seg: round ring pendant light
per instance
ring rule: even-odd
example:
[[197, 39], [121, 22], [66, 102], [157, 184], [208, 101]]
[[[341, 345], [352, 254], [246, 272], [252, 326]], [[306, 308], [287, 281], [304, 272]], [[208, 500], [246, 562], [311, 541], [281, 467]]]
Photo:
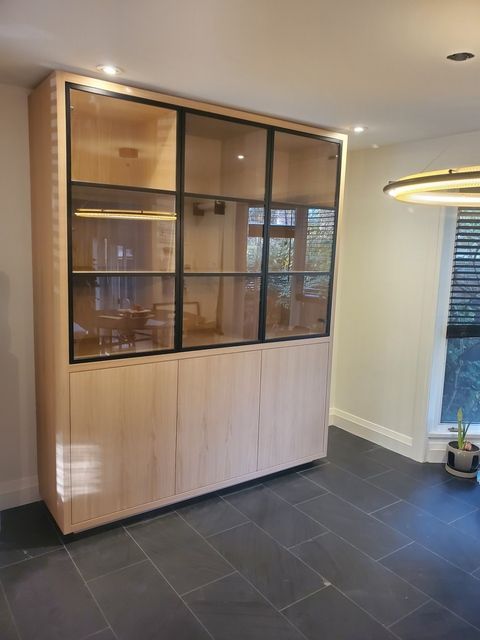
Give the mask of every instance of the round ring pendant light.
[[480, 166], [470, 166], [466, 167], [414, 174], [388, 183], [383, 190], [386, 194], [398, 200], [409, 203], [450, 206], [480, 206]]

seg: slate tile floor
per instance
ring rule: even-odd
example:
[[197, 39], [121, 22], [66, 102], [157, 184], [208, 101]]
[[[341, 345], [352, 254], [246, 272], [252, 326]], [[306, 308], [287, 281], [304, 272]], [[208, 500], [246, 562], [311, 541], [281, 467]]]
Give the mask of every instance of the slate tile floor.
[[61, 536], [41, 502], [0, 513], [0, 640], [405, 640], [480, 639], [480, 484], [448, 478], [441, 465], [419, 464], [331, 426], [328, 459], [289, 472], [239, 486], [187, 503], [79, 535]]

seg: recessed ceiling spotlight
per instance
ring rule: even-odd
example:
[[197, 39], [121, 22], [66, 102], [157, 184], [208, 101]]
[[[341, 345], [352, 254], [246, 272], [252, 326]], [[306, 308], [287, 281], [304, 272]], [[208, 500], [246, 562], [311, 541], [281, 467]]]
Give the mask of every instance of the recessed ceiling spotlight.
[[367, 127], [362, 125], [354, 125], [352, 129], [354, 133], [362, 133], [366, 131], [367, 129]]
[[447, 56], [447, 59], [452, 61], [459, 62], [465, 61], [471, 59], [475, 57], [473, 53], [469, 52], [456, 52], [458, 53], [454, 53]]
[[97, 65], [96, 69], [108, 75], [113, 76], [121, 74], [123, 70], [119, 67], [112, 65], [106, 64], [102, 64], [104, 65]]
[[374, 148], [375, 150], [379, 149], [379, 145], [377, 144], [373, 144], [371, 145], [373, 150]]
[[240, 154], [238, 156], [237, 154], [237, 158], [240, 160], [242, 160], [246, 157], [244, 155]]

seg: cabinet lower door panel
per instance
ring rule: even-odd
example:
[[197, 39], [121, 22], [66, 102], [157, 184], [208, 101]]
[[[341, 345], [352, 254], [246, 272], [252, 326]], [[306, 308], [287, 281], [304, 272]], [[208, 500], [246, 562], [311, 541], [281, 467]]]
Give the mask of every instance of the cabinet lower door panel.
[[177, 379], [177, 362], [146, 364], [74, 373], [70, 377], [71, 409], [71, 469], [72, 491], [72, 522], [77, 523], [172, 495], [175, 490], [175, 446]]
[[262, 355], [262, 367], [258, 470], [322, 453], [325, 427], [325, 409], [328, 367], [328, 343], [265, 350]]
[[180, 493], [255, 471], [257, 466], [258, 423], [261, 355], [256, 351], [231, 354], [201, 357], [179, 362], [179, 394], [177, 439], [176, 492]]

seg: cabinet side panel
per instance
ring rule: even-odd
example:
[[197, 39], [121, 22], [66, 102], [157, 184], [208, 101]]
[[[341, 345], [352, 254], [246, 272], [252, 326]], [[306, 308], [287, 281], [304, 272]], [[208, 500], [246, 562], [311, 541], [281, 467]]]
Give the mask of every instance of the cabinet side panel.
[[34, 312], [38, 461], [40, 493], [63, 531], [68, 531], [70, 523], [69, 415], [67, 366], [68, 357], [66, 238], [65, 139], [64, 111], [59, 109], [64, 103], [63, 95], [58, 91], [57, 78], [53, 75], [45, 80], [29, 97], [29, 118], [31, 181]]
[[175, 494], [175, 446], [177, 383], [177, 362], [166, 362], [71, 374], [72, 442], [71, 448], [72, 468], [72, 521], [76, 523], [145, 504]]
[[329, 358], [329, 343], [315, 345], [297, 346], [281, 349], [274, 349], [262, 352], [262, 368], [259, 443], [259, 470], [309, 456], [324, 454], [325, 409], [327, 389]]
[[201, 357], [179, 362], [179, 396], [177, 446], [176, 493], [180, 493], [256, 471], [257, 453], [261, 352], [245, 352], [227, 355]]

